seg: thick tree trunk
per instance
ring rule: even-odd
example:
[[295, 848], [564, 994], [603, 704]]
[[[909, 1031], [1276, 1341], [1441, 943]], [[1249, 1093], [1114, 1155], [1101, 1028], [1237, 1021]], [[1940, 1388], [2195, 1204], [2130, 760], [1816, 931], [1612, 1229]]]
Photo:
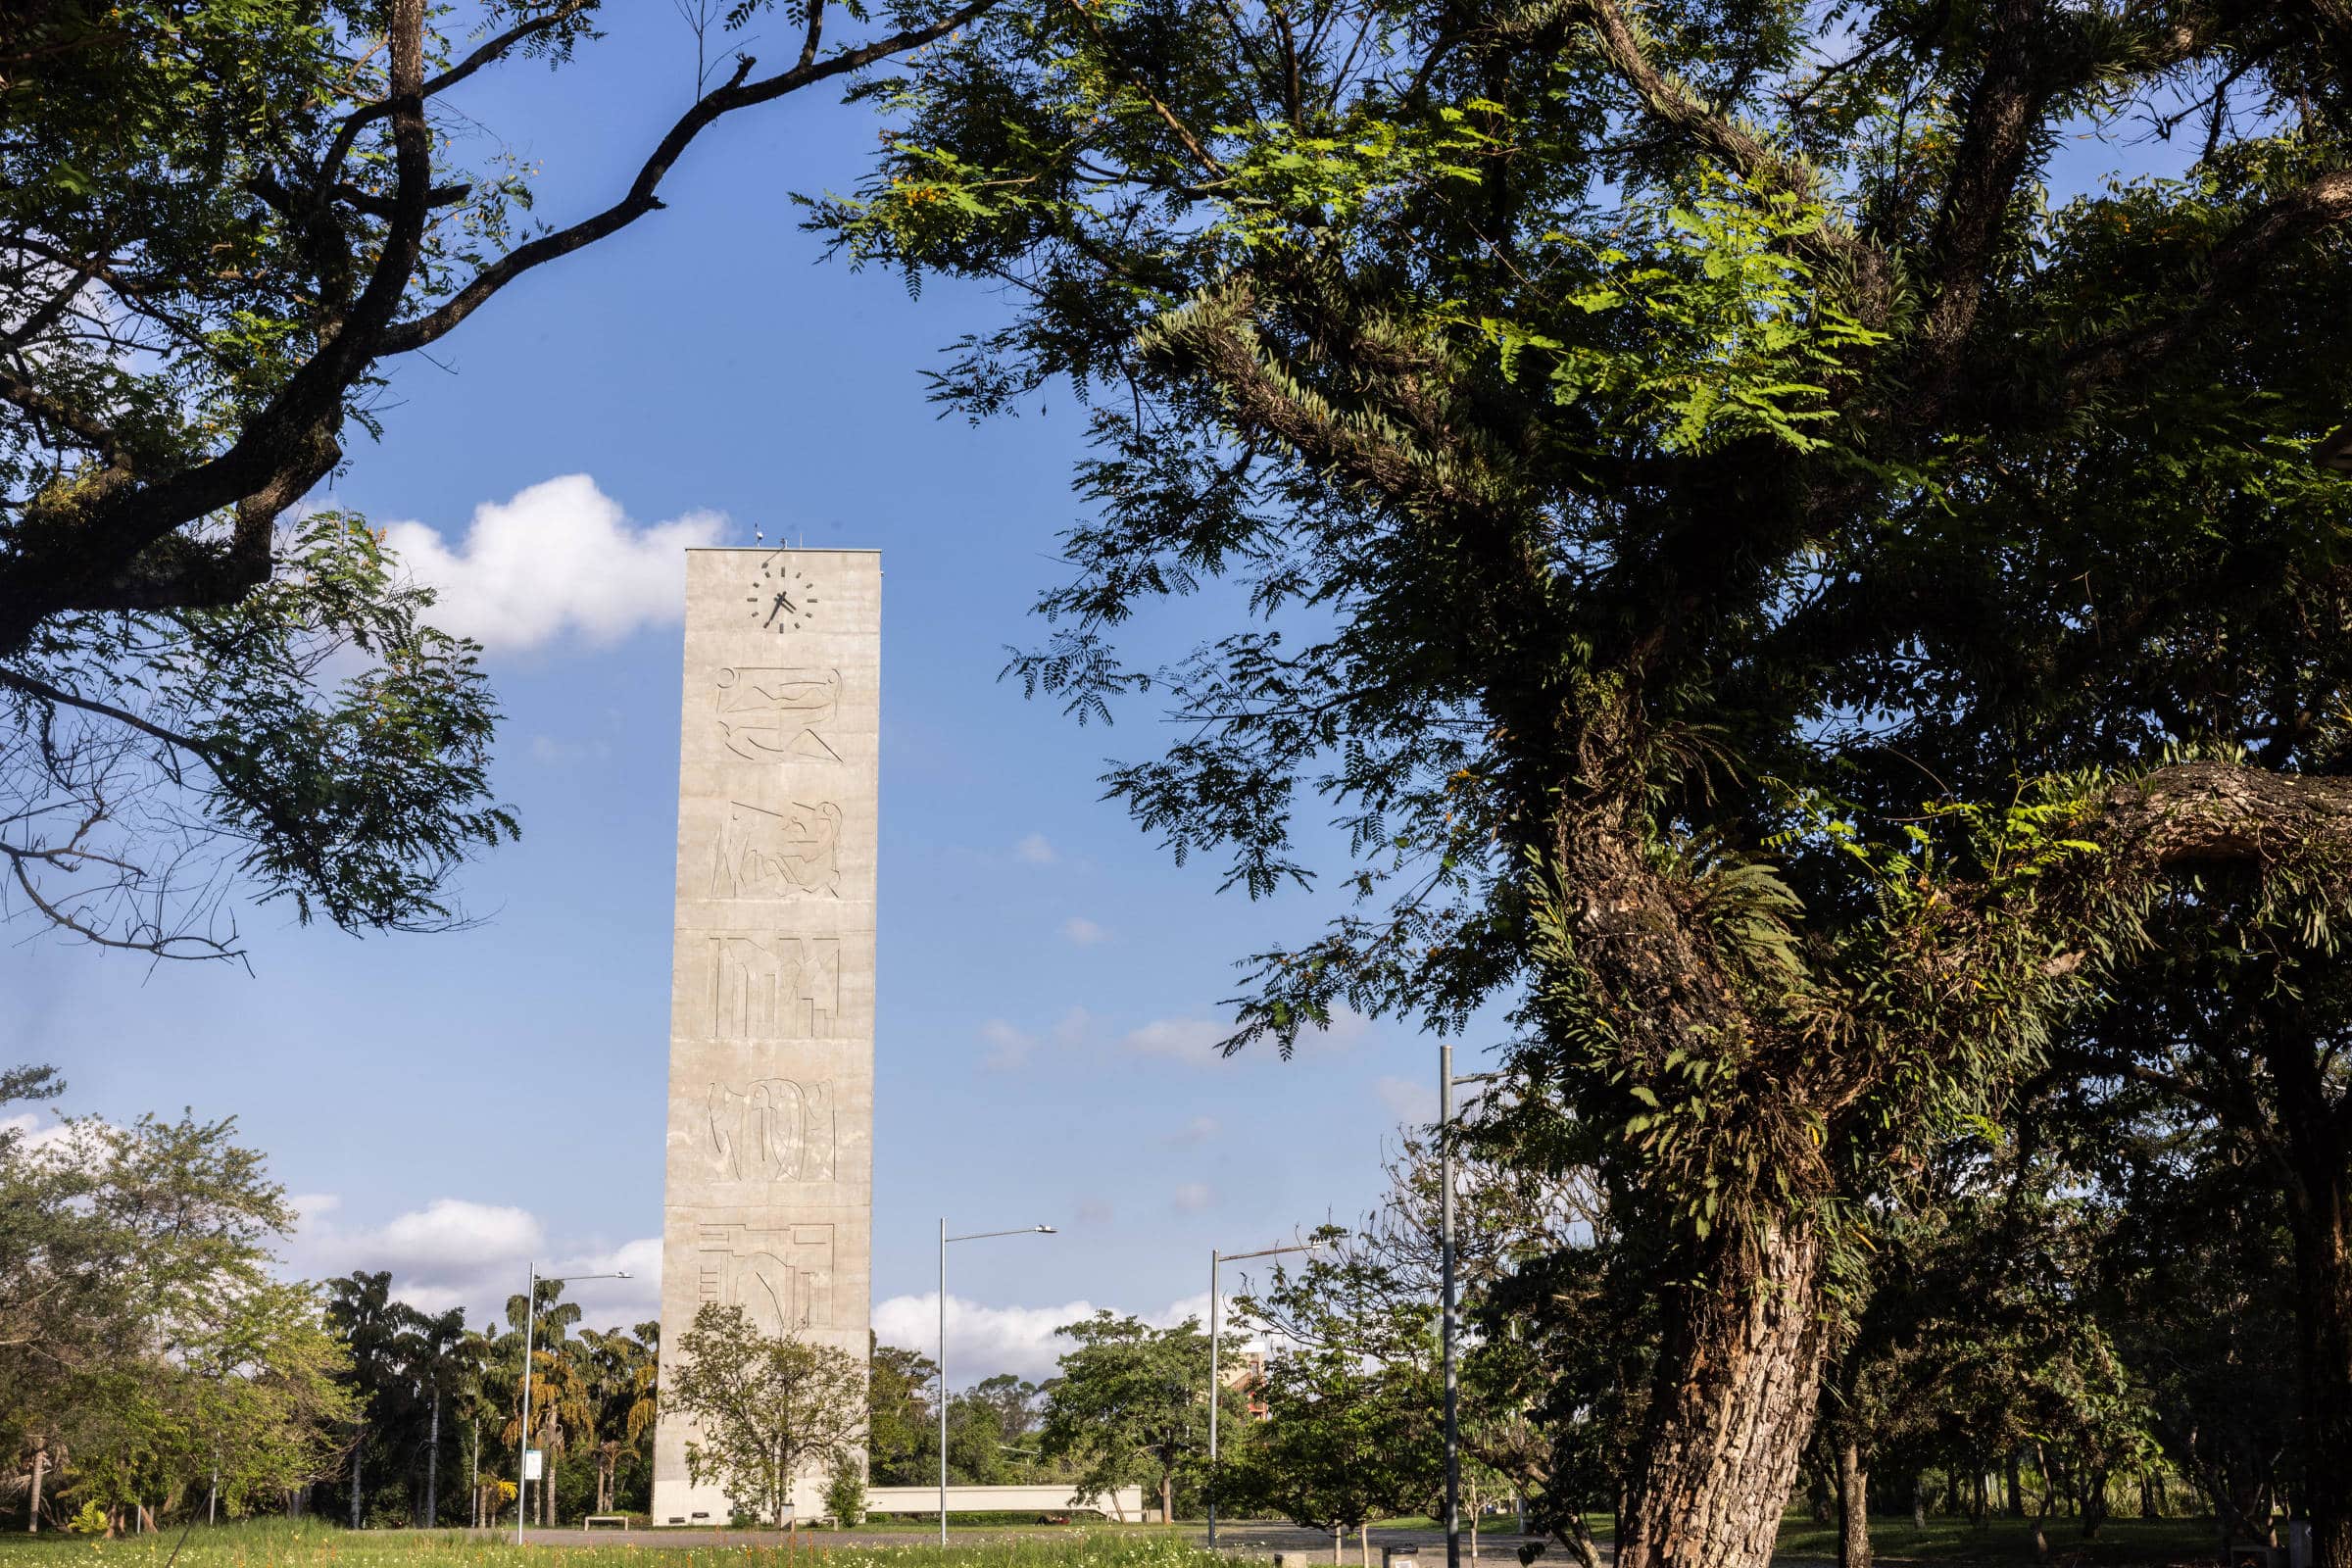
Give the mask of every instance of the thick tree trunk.
[[[2298, 1323], [2303, 1369], [2306, 1464], [2304, 1498], [2312, 1523], [2314, 1568], [2352, 1568], [2352, 1222], [2346, 1210], [2346, 1188], [2340, 1163], [2332, 1173], [2311, 1170], [2314, 1161], [2303, 1161], [2301, 1201], [2294, 1202]], [[2321, 1187], [2328, 1174], [2335, 1179]]]
[[2017, 1450], [2013, 1449], [2006, 1455], [2004, 1471], [2005, 1496], [2005, 1516], [2014, 1519], [2023, 1517], [2022, 1491], [2020, 1477], [2020, 1458]]
[[1857, 1444], [1849, 1441], [1840, 1445], [1838, 1457], [1838, 1496], [1839, 1531], [1839, 1568], [1871, 1568], [1872, 1554], [1868, 1513], [1868, 1472], [1862, 1463]]
[[2262, 1023], [2263, 1049], [2278, 1087], [2278, 1130], [2288, 1168], [2285, 1193], [2295, 1254], [2306, 1472], [2302, 1497], [2311, 1522], [2314, 1568], [2352, 1568], [2352, 1149], [2343, 1130], [2344, 1107], [2336, 1103], [2322, 1070], [2319, 1050], [2295, 1016], [2282, 1008], [2266, 1008]]
[[352, 1455], [350, 1509], [350, 1527], [355, 1530], [361, 1529], [362, 1519], [363, 1463], [367, 1433], [363, 1425]]
[[1646, 1428], [1618, 1543], [1615, 1568], [1767, 1568], [1810, 1435], [1826, 1343], [1820, 1300], [1822, 1249], [1810, 1219], [1799, 1212], [1757, 1234], [1732, 1227], [1720, 1232], [1698, 1274], [1711, 1289], [1683, 1289], [1670, 1298]]

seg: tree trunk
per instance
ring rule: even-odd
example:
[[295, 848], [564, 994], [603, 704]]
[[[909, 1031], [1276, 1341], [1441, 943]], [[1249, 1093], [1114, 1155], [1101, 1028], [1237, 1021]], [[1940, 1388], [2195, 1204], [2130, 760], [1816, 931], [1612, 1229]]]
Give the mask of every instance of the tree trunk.
[[1163, 1470], [1159, 1490], [1161, 1505], [1161, 1522], [1163, 1526], [1173, 1525], [1172, 1506], [1172, 1472]]
[[469, 1488], [471, 1494], [471, 1514], [473, 1527], [478, 1529], [482, 1527], [481, 1508], [481, 1487], [479, 1469], [478, 1414], [469, 1420]]
[[1872, 1554], [1868, 1515], [1868, 1471], [1862, 1464], [1857, 1444], [1848, 1441], [1840, 1445], [1838, 1455], [1838, 1500], [1839, 1531], [1839, 1568], [1871, 1568]]
[[2341, 1115], [2321, 1073], [2317, 1052], [2300, 1027], [2277, 1009], [2265, 1009], [2263, 1046], [2279, 1092], [2278, 1116], [2289, 1172], [2285, 1193], [2295, 1254], [2305, 1458], [2304, 1503], [2311, 1520], [2314, 1568], [2352, 1568], [2352, 1149], [2347, 1149]]
[[2004, 1473], [2005, 1494], [2005, 1516], [2015, 1519], [2023, 1517], [2022, 1491], [2020, 1477], [2020, 1460], [2018, 1452], [2014, 1448], [2006, 1455]]
[[352, 1455], [350, 1509], [350, 1527], [355, 1530], [361, 1529], [363, 1465], [365, 1446], [367, 1439], [367, 1429], [363, 1425]]
[[424, 1506], [424, 1527], [429, 1529], [437, 1526], [437, 1466], [441, 1405], [441, 1392], [436, 1384], [433, 1393], [428, 1440], [427, 1466]]
[[42, 1491], [46, 1462], [46, 1450], [44, 1445], [35, 1448], [32, 1456], [26, 1533], [37, 1533], [42, 1496]]
[[2106, 1469], [2102, 1466], [2087, 1470], [2082, 1486], [2082, 1540], [2094, 1541], [2108, 1514]]
[[1924, 1532], [1927, 1522], [1927, 1485], [1924, 1475], [1914, 1472], [1912, 1480], [1912, 1511], [1915, 1529]]
[[1822, 1249], [1811, 1219], [1798, 1210], [1755, 1231], [1735, 1222], [1719, 1229], [1696, 1261], [1704, 1289], [1679, 1289], [1664, 1302], [1665, 1331], [1616, 1557], [1617, 1568], [1766, 1568], [1809, 1440], [1827, 1345], [1820, 1305]]

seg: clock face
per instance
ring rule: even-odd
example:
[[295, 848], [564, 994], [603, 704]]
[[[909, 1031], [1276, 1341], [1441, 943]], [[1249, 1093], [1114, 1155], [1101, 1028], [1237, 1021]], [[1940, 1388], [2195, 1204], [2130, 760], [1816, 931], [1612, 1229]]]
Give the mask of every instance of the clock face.
[[814, 620], [819, 604], [815, 583], [782, 552], [769, 556], [750, 582], [746, 602], [749, 615], [759, 629], [784, 633], [802, 630]]

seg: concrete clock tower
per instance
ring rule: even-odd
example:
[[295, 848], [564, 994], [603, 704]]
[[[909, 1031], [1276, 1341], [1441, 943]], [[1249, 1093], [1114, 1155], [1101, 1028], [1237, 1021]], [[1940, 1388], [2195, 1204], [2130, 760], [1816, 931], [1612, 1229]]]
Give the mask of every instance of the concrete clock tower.
[[[764, 1329], [836, 1346], [862, 1360], [868, 1353], [878, 769], [879, 556], [871, 552], [715, 549], [688, 551], [662, 1299], [662, 1350], [669, 1355], [704, 1301], [739, 1304]], [[652, 1511], [655, 1525], [724, 1525], [730, 1506], [717, 1487], [689, 1484], [683, 1422], [663, 1412], [656, 1432]], [[795, 1492], [798, 1512], [814, 1513], [824, 1477], [807, 1476]]]

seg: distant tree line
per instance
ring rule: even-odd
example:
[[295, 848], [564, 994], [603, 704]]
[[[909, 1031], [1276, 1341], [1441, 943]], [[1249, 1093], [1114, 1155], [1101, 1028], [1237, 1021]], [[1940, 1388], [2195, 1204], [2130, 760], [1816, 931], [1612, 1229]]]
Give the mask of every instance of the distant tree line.
[[[120, 1533], [175, 1518], [318, 1513], [359, 1526], [478, 1525], [514, 1516], [523, 1377], [523, 1298], [510, 1298], [504, 1322], [467, 1326], [461, 1309], [425, 1313], [396, 1298], [390, 1274], [360, 1272], [319, 1285], [279, 1278], [274, 1250], [298, 1220], [260, 1153], [237, 1144], [235, 1122], [145, 1117], [127, 1126], [71, 1117], [47, 1134], [0, 1124], [0, 1505], [29, 1526]], [[546, 1450], [551, 1481], [529, 1498], [541, 1522], [647, 1505], [659, 1325], [589, 1331], [558, 1282], [542, 1282], [531, 1364], [532, 1445]], [[0, 1072], [0, 1106], [53, 1100], [64, 1087], [48, 1068]]]

